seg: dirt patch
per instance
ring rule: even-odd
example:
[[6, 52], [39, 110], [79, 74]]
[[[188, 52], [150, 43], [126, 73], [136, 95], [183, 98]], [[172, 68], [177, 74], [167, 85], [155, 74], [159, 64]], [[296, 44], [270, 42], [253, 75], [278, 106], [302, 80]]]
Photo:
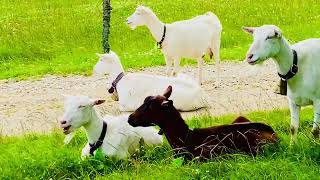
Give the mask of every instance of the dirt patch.
[[[93, 98], [102, 98], [108, 100], [105, 104], [99, 108], [105, 115], [107, 113], [116, 115], [121, 113], [118, 110], [118, 104], [112, 100], [107, 92], [109, 86], [106, 82], [107, 77], [99, 76], [88, 77], [80, 76], [59, 77], [57, 76], [47, 76], [37, 80], [29, 80], [16, 82], [9, 80], [0, 81], [0, 133], [3, 135], [20, 135], [29, 132], [38, 132], [43, 133], [50, 132], [53, 128], [57, 128], [57, 120], [62, 115], [63, 109], [62, 105], [63, 101], [62, 94], [77, 95], [87, 95]], [[216, 74], [214, 65], [206, 65], [204, 69], [205, 71], [205, 82], [203, 87], [207, 94], [212, 106], [208, 109], [204, 109], [193, 112], [187, 112], [183, 113], [184, 118], [203, 114], [215, 116], [232, 113], [233, 114], [242, 114], [250, 111], [263, 110], [267, 110], [284, 107], [287, 105], [286, 97], [274, 94], [273, 90], [279, 79], [276, 74], [276, 70], [272, 62], [267, 63], [262, 66], [250, 66], [245, 63], [234, 63], [229, 62], [221, 64], [221, 81], [219, 86], [215, 86], [216, 78]], [[165, 73], [165, 67], [158, 67], [154, 68], [147, 68], [141, 72], [164, 75]], [[182, 72], [196, 77], [197, 73], [197, 68], [187, 66], [182, 68]]]

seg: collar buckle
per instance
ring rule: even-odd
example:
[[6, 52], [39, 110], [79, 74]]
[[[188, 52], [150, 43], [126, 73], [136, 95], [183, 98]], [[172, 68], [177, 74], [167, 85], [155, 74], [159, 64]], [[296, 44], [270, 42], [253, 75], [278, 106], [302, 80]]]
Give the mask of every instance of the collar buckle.
[[113, 92], [117, 93], [117, 88], [116, 87], [120, 80], [125, 76], [124, 72], [121, 72], [112, 83], [111, 86], [108, 91], [110, 94], [115, 93]]
[[298, 72], [298, 68], [297, 64], [293, 64], [293, 67], [292, 65], [291, 70], [292, 74], [294, 74], [294, 75]]
[[100, 139], [95, 143], [98, 144], [102, 144], [103, 142], [104, 141]]

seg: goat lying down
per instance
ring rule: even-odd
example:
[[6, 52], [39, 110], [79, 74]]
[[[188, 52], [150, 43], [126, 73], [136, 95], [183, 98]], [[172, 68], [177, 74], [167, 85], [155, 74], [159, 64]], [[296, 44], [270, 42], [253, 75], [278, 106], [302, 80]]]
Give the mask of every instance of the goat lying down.
[[199, 85], [190, 77], [186, 75], [182, 74], [177, 77], [168, 77], [148, 74], [138, 73], [129, 73], [124, 76], [124, 70], [119, 58], [113, 51], [108, 54], [103, 54], [99, 55], [100, 59], [97, 63], [94, 68], [95, 73], [105, 74], [109, 75], [109, 83], [112, 84], [111, 92], [115, 98], [119, 100], [119, 107], [120, 111], [133, 111], [139, 107], [141, 103], [144, 99], [146, 94], [158, 94], [170, 84], [175, 88], [175, 92], [172, 94], [172, 98], [177, 109], [183, 111], [190, 111], [194, 110], [208, 106], [207, 97], [205, 93]]
[[[127, 20], [127, 24], [133, 29], [139, 26], [147, 26], [155, 40], [157, 41], [165, 57], [167, 69], [167, 75], [177, 75], [179, 71], [180, 58], [192, 58], [197, 60], [198, 64], [198, 78], [199, 84], [203, 83], [202, 67], [204, 63], [203, 56], [208, 53], [210, 57], [215, 56], [217, 71], [219, 76], [220, 47], [222, 26], [217, 16], [211, 12], [197, 16], [189, 20], [179, 21], [169, 24], [162, 23], [153, 11], [147, 7], [143, 6], [138, 6], [135, 11]], [[174, 64], [173, 71], [172, 68], [172, 64]]]
[[190, 159], [195, 158], [206, 159], [225, 153], [231, 153], [242, 152], [255, 155], [259, 152], [262, 146], [267, 143], [276, 143], [278, 139], [273, 129], [269, 126], [262, 123], [253, 123], [243, 117], [237, 118], [232, 124], [228, 125], [215, 126], [207, 128], [200, 128], [191, 130], [182, 118], [180, 114], [173, 105], [172, 101], [168, 99], [172, 92], [172, 88], [170, 85], [163, 95], [152, 96], [147, 97], [142, 105], [133, 113], [129, 117], [129, 124], [135, 127], [141, 126], [146, 127], [156, 125], [160, 127], [162, 132], [164, 133], [169, 143], [174, 150], [175, 156], [181, 156]]
[[[60, 125], [66, 135], [70, 134], [71, 138], [73, 132], [77, 129], [83, 126], [87, 134], [88, 142], [82, 150], [82, 157], [95, 154], [95, 150], [101, 147], [102, 152], [107, 156], [123, 159], [136, 151], [139, 146], [140, 139], [143, 139], [148, 146], [161, 145], [162, 143], [162, 137], [157, 133], [156, 129], [148, 127], [144, 128], [142, 127], [134, 128], [128, 124], [128, 115], [114, 116], [106, 116], [102, 118], [95, 108], [96, 105], [102, 104], [105, 100], [93, 100], [83, 96], [69, 96], [65, 98], [64, 109], [64, 114], [60, 121]], [[70, 136], [68, 140], [71, 140]]]
[[320, 82], [318, 79], [320, 76], [320, 39], [313, 38], [302, 41], [292, 45], [291, 46], [283, 35], [279, 27], [272, 25], [265, 25], [260, 27], [243, 27], [243, 30], [253, 35], [254, 39], [253, 43], [248, 51], [246, 60], [249, 64], [253, 65], [261, 63], [270, 58], [275, 62], [279, 76], [285, 81], [287, 81], [287, 94], [291, 117], [291, 143], [295, 143], [297, 139], [297, 133], [299, 125], [299, 117], [301, 106], [314, 105], [314, 119], [312, 131], [315, 138], [319, 138], [320, 126]]

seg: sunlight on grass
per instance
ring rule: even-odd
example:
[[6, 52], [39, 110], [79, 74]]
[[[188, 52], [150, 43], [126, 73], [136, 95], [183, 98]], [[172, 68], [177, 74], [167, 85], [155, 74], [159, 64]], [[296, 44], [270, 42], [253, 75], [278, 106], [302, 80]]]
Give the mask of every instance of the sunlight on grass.
[[[0, 16], [0, 79], [11, 78], [25, 78], [31, 76], [42, 76], [46, 74], [90, 74], [93, 66], [97, 59], [94, 53], [102, 51], [101, 41], [102, 33], [102, 0], [80, 0], [72, 1], [58, 0], [54, 1], [44, 0], [15, 1], [2, 0], [0, 4], [1, 9]], [[221, 56], [222, 60], [239, 60], [243, 59], [251, 41], [251, 37], [241, 31], [241, 26], [245, 25], [254, 26], [265, 24], [277, 24], [283, 31], [285, 36], [293, 43], [307, 38], [320, 36], [320, 15], [320, 3], [316, 0], [306, 0], [302, 3], [297, 0], [291, 1], [287, 0], [279, 1], [274, 0], [268, 1], [259, 0], [255, 1], [247, 0], [240, 1], [236, 0], [177, 0], [173, 1], [155, 0], [112, 0], [113, 9], [111, 27], [111, 46], [113, 51], [117, 52], [126, 68], [140, 68], [160, 65], [164, 65], [163, 55], [155, 46], [155, 42], [146, 27], [140, 28], [133, 31], [128, 28], [125, 23], [126, 18], [132, 13], [138, 4], [143, 4], [153, 9], [160, 19], [167, 23], [185, 19], [210, 11], [218, 15], [223, 25], [223, 30]]]
[[[216, 179], [214, 178], [238, 179], [318, 179], [320, 171], [320, 143], [312, 138], [310, 131], [312, 124], [312, 109], [308, 108], [302, 111], [301, 124], [298, 136], [298, 143], [292, 147], [289, 146], [289, 110], [276, 110], [268, 112], [254, 112], [247, 115], [247, 117], [255, 122], [263, 122], [272, 126], [278, 134], [281, 140], [279, 146], [266, 146], [264, 152], [256, 157], [238, 154], [234, 155], [227, 155], [215, 158], [210, 161], [202, 163], [198, 162], [188, 162], [184, 164], [172, 159], [172, 152], [167, 142], [162, 146], [154, 148], [143, 148], [134, 156], [127, 160], [117, 161], [99, 155], [94, 158], [90, 158], [83, 161], [80, 158], [81, 150], [86, 142], [85, 132], [78, 132], [76, 138], [67, 146], [62, 145], [64, 137], [60, 131], [47, 135], [28, 135], [21, 137], [0, 137], [0, 148], [2, 152], [0, 155], [0, 179], [20, 179], [24, 178], [41, 179], [89, 178], [108, 179]], [[209, 126], [229, 123], [236, 117], [233, 115], [212, 118], [206, 117], [193, 118], [187, 123], [192, 127], [207, 127]]]

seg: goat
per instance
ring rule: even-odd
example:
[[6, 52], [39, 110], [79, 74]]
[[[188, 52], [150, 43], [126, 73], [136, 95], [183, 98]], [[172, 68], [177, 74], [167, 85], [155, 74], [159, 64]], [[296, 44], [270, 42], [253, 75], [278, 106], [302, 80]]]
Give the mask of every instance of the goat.
[[252, 123], [247, 119], [243, 117], [238, 118], [230, 125], [213, 126], [208, 128], [190, 129], [174, 106], [172, 100], [168, 99], [172, 92], [172, 88], [170, 85], [163, 95], [151, 96], [146, 97], [144, 103], [133, 113], [129, 117], [128, 123], [134, 127], [142, 126], [147, 127], [155, 125], [159, 126], [166, 137], [169, 143], [174, 150], [175, 157], [181, 156], [187, 159], [199, 158], [200, 159], [208, 159], [212, 157], [226, 153], [244, 152], [249, 154], [256, 155], [259, 151], [262, 145], [268, 143], [276, 143], [278, 139], [274, 131], [270, 126], [260, 123]]
[[[188, 20], [180, 21], [169, 24], [165, 24], [159, 20], [157, 16], [149, 8], [142, 6], [138, 6], [135, 12], [127, 19], [127, 23], [133, 30], [138, 26], [142, 26], [146, 25], [154, 38], [158, 43], [165, 57], [167, 69], [167, 75], [177, 75], [181, 58], [188, 58], [197, 59], [198, 65], [198, 79], [200, 86], [203, 82], [203, 78], [202, 67], [204, 62], [203, 57], [206, 54], [210, 54], [210, 58], [215, 57], [218, 76], [219, 80], [220, 45], [222, 26], [217, 16], [211, 12], [207, 12], [206, 14], [198, 16]], [[174, 64], [173, 71], [172, 70], [172, 64]]]
[[140, 139], [143, 139], [148, 146], [161, 145], [162, 143], [162, 137], [158, 135], [156, 129], [152, 128], [134, 128], [128, 124], [128, 115], [117, 116], [106, 116], [102, 118], [95, 108], [96, 105], [102, 104], [105, 100], [92, 100], [85, 96], [69, 96], [65, 98], [64, 109], [64, 114], [60, 121], [60, 126], [67, 135], [73, 132], [77, 129], [83, 126], [87, 134], [88, 142], [82, 150], [82, 157], [85, 157], [89, 155], [94, 155], [96, 149], [101, 147], [103, 153], [107, 156], [123, 159], [137, 150], [139, 146]]
[[161, 76], [139, 73], [129, 73], [124, 76], [124, 70], [120, 61], [119, 57], [113, 52], [109, 52], [111, 53], [99, 55], [100, 59], [94, 68], [94, 73], [103, 73], [109, 75], [109, 81], [112, 85], [112, 88], [110, 88], [109, 92], [112, 93], [115, 100], [119, 100], [119, 107], [120, 111], [133, 111], [138, 108], [145, 98], [145, 94], [158, 94], [171, 83], [176, 90], [172, 97], [175, 102], [175, 106], [182, 111], [189, 111], [194, 110], [208, 106], [206, 95], [200, 86], [191, 78], [183, 74], [182, 74], [177, 77], [169, 77]]
[[247, 54], [246, 60], [252, 65], [264, 62], [266, 59], [270, 58], [275, 62], [279, 76], [285, 81], [287, 81], [287, 94], [291, 118], [291, 144], [294, 144], [297, 140], [297, 135], [299, 124], [299, 117], [301, 106], [312, 105], [314, 106], [314, 119], [312, 131], [313, 135], [317, 138], [319, 137], [320, 110], [320, 83], [317, 78], [320, 77], [320, 39], [310, 39], [299, 42], [291, 46], [283, 35], [279, 27], [272, 25], [266, 25], [259, 27], [243, 27], [243, 30], [253, 35], [254, 40]]

